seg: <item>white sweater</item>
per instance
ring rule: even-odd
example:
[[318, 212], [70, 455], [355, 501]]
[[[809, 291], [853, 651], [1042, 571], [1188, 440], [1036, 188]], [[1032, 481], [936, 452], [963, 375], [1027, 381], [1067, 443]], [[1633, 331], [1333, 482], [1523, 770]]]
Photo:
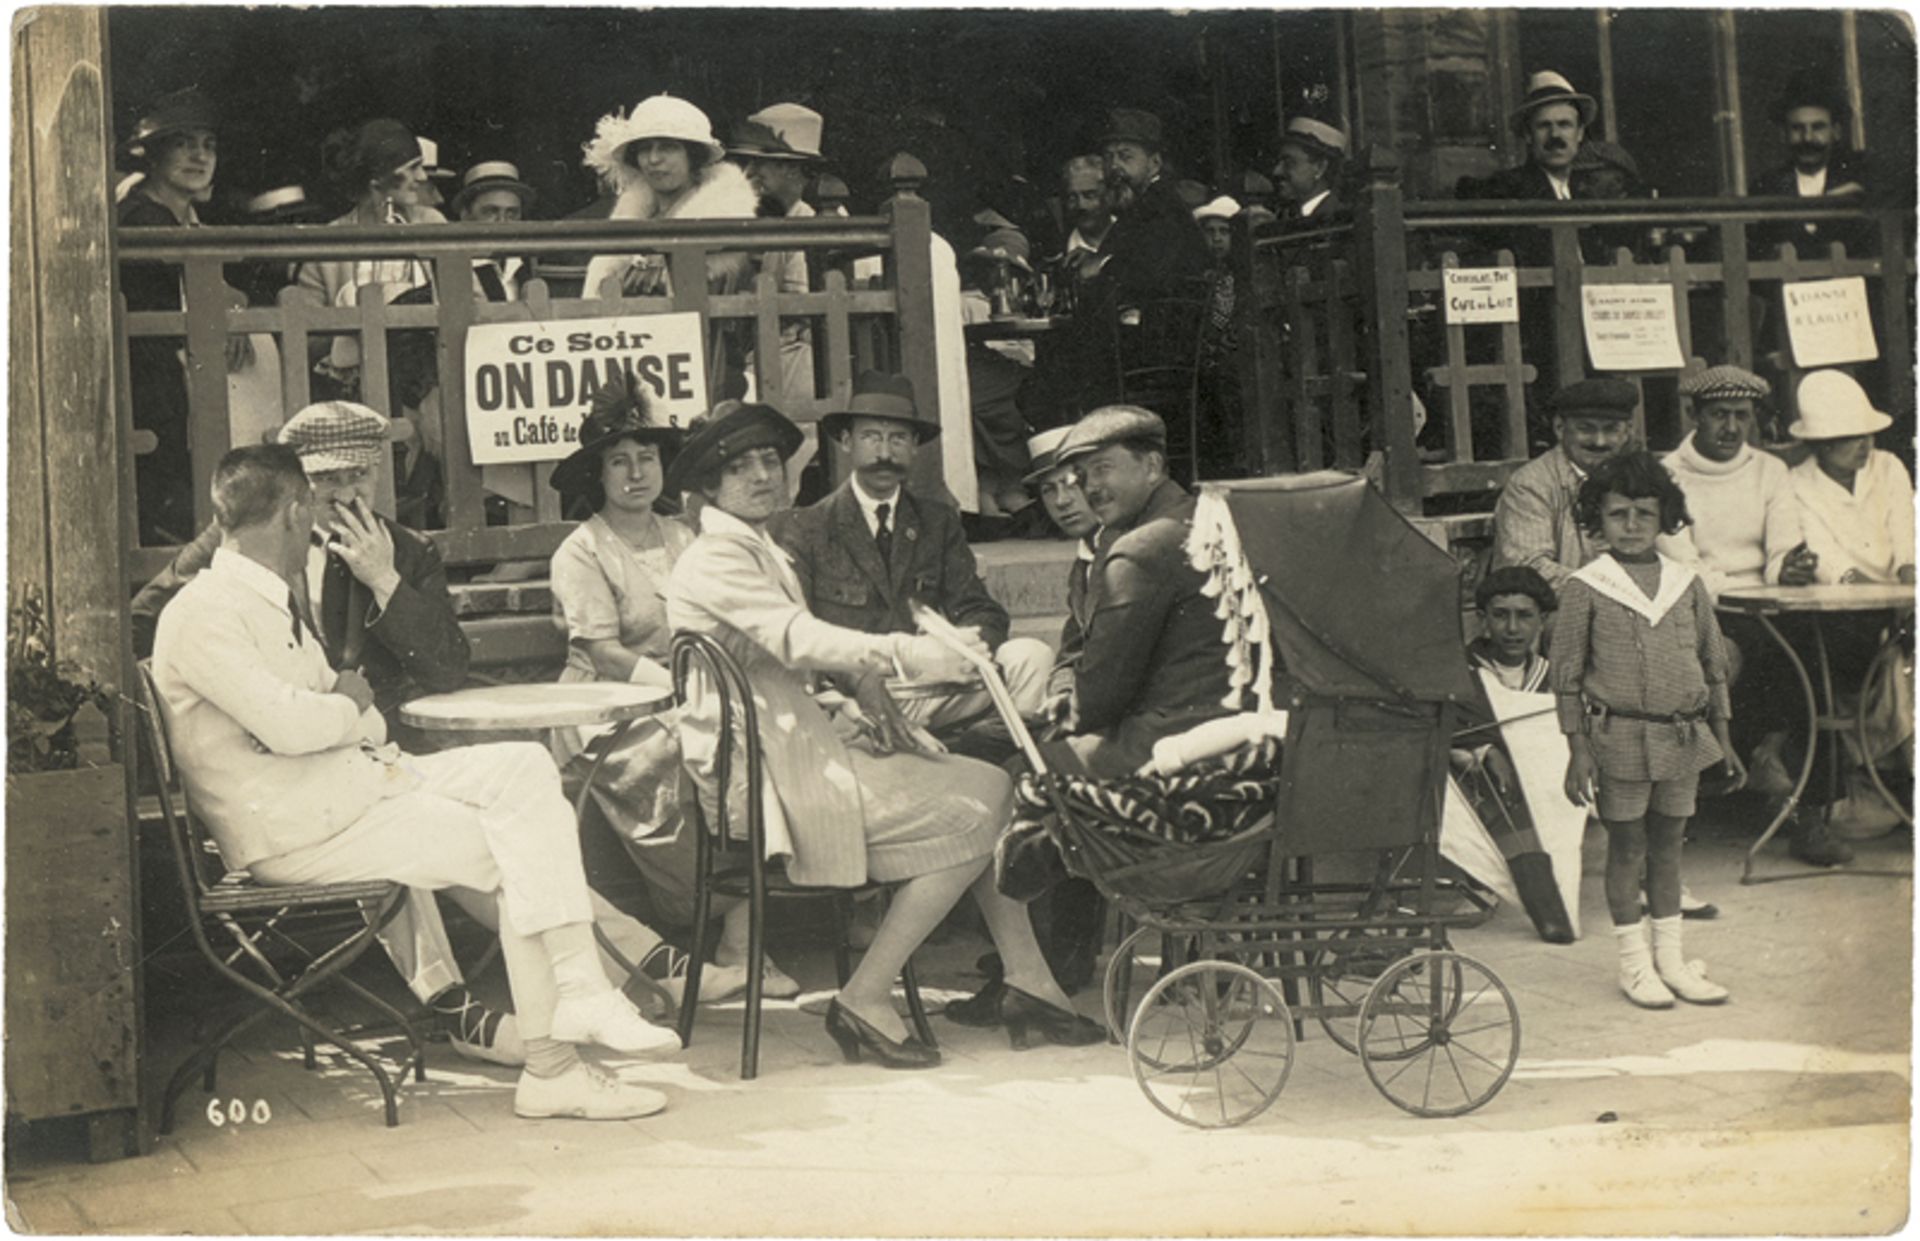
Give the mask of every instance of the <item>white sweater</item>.
[[1849, 492], [1822, 472], [1812, 455], [1791, 471], [1791, 479], [1802, 507], [1807, 542], [1819, 558], [1816, 581], [1836, 584], [1851, 569], [1857, 569], [1870, 583], [1897, 583], [1899, 568], [1915, 564], [1914, 489], [1902, 463], [1891, 454], [1875, 449]]
[[1788, 552], [1802, 540], [1802, 514], [1786, 464], [1770, 453], [1746, 445], [1731, 462], [1716, 462], [1699, 453], [1690, 437], [1662, 460], [1686, 497], [1692, 524], [1659, 545], [1665, 554], [1696, 569], [1716, 598], [1726, 589], [1777, 583]]

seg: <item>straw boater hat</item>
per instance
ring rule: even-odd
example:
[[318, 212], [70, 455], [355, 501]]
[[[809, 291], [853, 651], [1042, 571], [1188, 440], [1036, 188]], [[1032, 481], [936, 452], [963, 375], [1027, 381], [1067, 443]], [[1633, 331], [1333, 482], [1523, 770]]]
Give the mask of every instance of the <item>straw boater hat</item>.
[[1110, 405], [1091, 411], [1074, 424], [1058, 448], [1055, 464], [1064, 464], [1112, 444], [1136, 440], [1149, 440], [1164, 451], [1166, 442], [1166, 428], [1163, 419], [1149, 410], [1134, 405]]
[[286, 422], [275, 435], [276, 442], [295, 448], [308, 475], [344, 470], [369, 468], [377, 464], [387, 448], [390, 425], [387, 418], [365, 405], [348, 401], [328, 401], [306, 406]]
[[1597, 104], [1591, 96], [1576, 91], [1565, 76], [1555, 71], [1547, 70], [1534, 73], [1528, 80], [1526, 98], [1510, 117], [1510, 127], [1517, 132], [1523, 132], [1532, 112], [1543, 106], [1561, 103], [1570, 103], [1577, 109], [1582, 126], [1592, 124], [1598, 112]]
[[1799, 416], [1788, 429], [1789, 435], [1804, 442], [1875, 434], [1891, 425], [1891, 417], [1876, 409], [1860, 385], [1844, 372], [1828, 369], [1811, 372], [1802, 378], [1797, 389]]
[[1279, 143], [1280, 148], [1292, 146], [1303, 151], [1310, 157], [1338, 162], [1347, 158], [1350, 146], [1348, 136], [1336, 127], [1309, 117], [1297, 116], [1289, 121]]
[[299, 184], [286, 184], [256, 194], [244, 203], [242, 210], [249, 222], [264, 225], [314, 222], [322, 214], [317, 205], [310, 200], [304, 186]]
[[219, 124], [218, 115], [211, 102], [195, 87], [189, 87], [169, 94], [158, 100], [139, 118], [133, 132], [121, 143], [120, 152], [125, 156], [146, 157], [149, 146], [155, 139], [193, 130], [218, 130]]
[[1022, 480], [1024, 486], [1037, 486], [1047, 475], [1060, 467], [1059, 450], [1072, 430], [1072, 425], [1045, 430], [1028, 438], [1027, 446], [1031, 465]]
[[783, 462], [788, 461], [804, 442], [804, 432], [775, 408], [764, 404], [723, 401], [704, 419], [696, 421], [666, 474], [666, 490], [676, 492], [688, 490], [693, 482], [746, 451], [763, 447], [774, 447]]
[[778, 103], [751, 114], [736, 134], [736, 142], [728, 147], [728, 153], [735, 156], [804, 162], [822, 159], [820, 150], [824, 121], [820, 113], [797, 103]]
[[909, 377], [867, 369], [855, 379], [851, 396], [846, 409], [826, 414], [819, 422], [820, 434], [826, 437], [836, 436], [851, 429], [852, 418], [860, 417], [881, 418], [903, 423], [912, 428], [919, 443], [926, 443], [941, 434], [938, 424], [922, 417], [917, 408], [913, 386]]
[[1549, 406], [1555, 417], [1576, 417], [1630, 419], [1638, 403], [1638, 392], [1633, 384], [1619, 379], [1598, 377], [1580, 381], [1561, 389], [1550, 399]]
[[722, 160], [726, 151], [714, 136], [710, 120], [704, 112], [685, 100], [665, 93], [640, 101], [629, 114], [616, 111], [599, 119], [594, 139], [585, 146], [586, 164], [604, 176], [611, 176], [626, 163], [626, 148], [634, 142], [648, 138], [675, 140], [704, 150], [710, 162]]
[[512, 191], [520, 197], [523, 211], [530, 210], [537, 196], [536, 191], [522, 180], [520, 172], [515, 164], [502, 160], [480, 162], [469, 168], [462, 179], [462, 187], [450, 205], [456, 214], [460, 213], [472, 199], [483, 193], [498, 190]]
[[582, 424], [577, 448], [556, 466], [549, 477], [550, 486], [566, 494], [582, 491], [596, 479], [602, 450], [627, 437], [657, 447], [664, 465], [670, 467], [686, 433], [681, 429], [653, 421], [645, 388], [631, 388], [622, 377], [595, 390], [591, 407]]
[[1682, 377], [1678, 389], [1681, 395], [1692, 398], [1697, 404], [1706, 401], [1728, 399], [1762, 400], [1771, 394], [1771, 387], [1767, 379], [1735, 365], [1719, 365]]
[[1242, 209], [1240, 204], [1230, 196], [1222, 195], [1193, 210], [1194, 218], [1198, 221], [1213, 219], [1230, 220], [1239, 214]]

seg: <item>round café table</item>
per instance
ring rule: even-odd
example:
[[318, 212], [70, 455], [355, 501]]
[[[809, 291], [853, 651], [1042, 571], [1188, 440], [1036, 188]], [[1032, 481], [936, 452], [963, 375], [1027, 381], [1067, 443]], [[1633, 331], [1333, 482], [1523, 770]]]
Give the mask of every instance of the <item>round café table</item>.
[[[633, 723], [673, 708], [676, 699], [671, 688], [621, 682], [595, 681], [571, 683], [550, 682], [477, 686], [413, 699], [402, 705], [399, 716], [404, 723], [424, 731], [457, 734], [610, 726], [612, 730], [594, 738], [586, 749], [597, 752], [574, 802], [577, 823], [583, 818], [590, 792], [603, 765]], [[657, 1011], [664, 1006], [670, 1021], [675, 1004], [670, 994], [619, 952], [596, 923], [593, 930], [601, 948], [626, 969], [629, 979], [646, 990]], [[497, 955], [497, 941], [474, 971], [477, 975]]]
[[[1811, 778], [1819, 734], [1858, 731], [1863, 725], [1864, 704], [1855, 716], [1842, 716], [1838, 710], [1828, 648], [1821, 621], [1830, 614], [1878, 612], [1911, 613], [1916, 601], [1912, 586], [1877, 584], [1829, 585], [1740, 587], [1723, 592], [1717, 604], [1721, 610], [1754, 618], [1786, 656], [1800, 684], [1807, 710], [1808, 743], [1791, 793], [1748, 852], [1741, 880], [1743, 885], [1842, 874], [1907, 878], [1912, 870], [1896, 871], [1817, 868], [1785, 875], [1755, 876], [1754, 869], [1759, 852], [1795, 812]], [[1784, 615], [1804, 615], [1809, 621], [1819, 678], [1817, 686], [1797, 648], [1782, 635], [1772, 619]], [[1911, 828], [1914, 822], [1883, 783], [1873, 763], [1866, 766], [1877, 791]], [[1822, 813], [1830, 812], [1832, 796], [1839, 783], [1839, 746], [1827, 746], [1829, 803]], [[1868, 668], [1869, 677], [1896, 642], [1892, 635]]]

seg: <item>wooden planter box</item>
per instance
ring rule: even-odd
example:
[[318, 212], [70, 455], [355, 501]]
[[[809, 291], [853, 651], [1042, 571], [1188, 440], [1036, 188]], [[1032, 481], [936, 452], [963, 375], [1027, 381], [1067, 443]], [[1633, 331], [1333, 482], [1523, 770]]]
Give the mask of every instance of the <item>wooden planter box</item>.
[[8, 1112], [30, 1121], [61, 1117], [86, 1117], [95, 1159], [116, 1158], [138, 1153], [141, 1040], [137, 898], [125, 769], [118, 763], [74, 770], [6, 776], [6, 900], [5, 1057]]

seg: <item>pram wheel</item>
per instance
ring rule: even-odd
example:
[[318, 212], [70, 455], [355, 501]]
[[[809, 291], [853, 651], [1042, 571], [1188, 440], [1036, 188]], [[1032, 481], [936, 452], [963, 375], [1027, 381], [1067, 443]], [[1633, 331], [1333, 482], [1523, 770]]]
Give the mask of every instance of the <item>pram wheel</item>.
[[1112, 1042], [1125, 1045], [1133, 1017], [1149, 988], [1173, 968], [1174, 963], [1191, 956], [1190, 939], [1149, 927], [1138, 927], [1123, 939], [1113, 952], [1105, 969], [1103, 992], [1103, 1012]]
[[1397, 962], [1382, 974], [1362, 1004], [1357, 1027], [1360, 1058], [1375, 1086], [1394, 1104], [1416, 1115], [1431, 1117], [1458, 1116], [1480, 1108], [1504, 1086], [1517, 1062], [1521, 1023], [1512, 995], [1496, 975], [1477, 961], [1451, 950], [1420, 953]]
[[1320, 1025], [1333, 1043], [1350, 1054], [1357, 1054], [1359, 1049], [1355, 1036], [1359, 1014], [1375, 983], [1388, 968], [1406, 954], [1405, 936], [1398, 932], [1384, 929], [1345, 930], [1328, 937], [1314, 957], [1307, 982], [1311, 1006], [1318, 1010], [1346, 1010], [1318, 1013]]
[[1133, 1016], [1127, 1046], [1136, 1081], [1155, 1107], [1177, 1121], [1205, 1129], [1237, 1126], [1263, 1112], [1280, 1095], [1294, 1062], [1296, 1044], [1292, 1016], [1278, 987], [1246, 965], [1209, 959], [1182, 966], [1152, 985]]

